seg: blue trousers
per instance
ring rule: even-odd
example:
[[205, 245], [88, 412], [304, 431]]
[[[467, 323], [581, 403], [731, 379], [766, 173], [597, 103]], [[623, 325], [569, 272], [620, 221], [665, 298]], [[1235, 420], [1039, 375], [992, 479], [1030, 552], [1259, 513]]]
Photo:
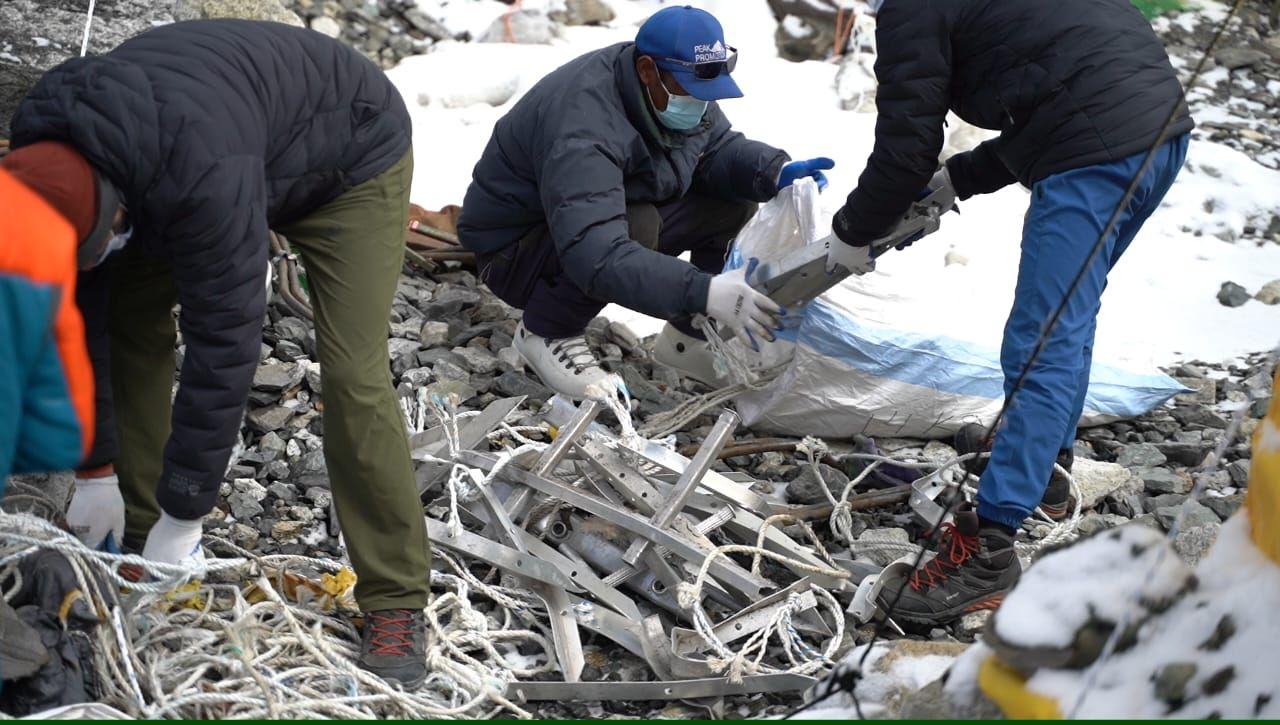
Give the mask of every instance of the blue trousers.
[[1145, 222], [1158, 207], [1183, 165], [1189, 137], [1185, 134], [1163, 144], [1152, 163], [1066, 305], [1019, 391], [1013, 389], [1050, 319], [1062, 301], [1146, 156], [1145, 151], [1124, 159], [1054, 174], [1033, 185], [1031, 205], [1025, 218], [1014, 303], [1005, 327], [1001, 355], [1005, 395], [1011, 402], [995, 438], [989, 463], [981, 479], [978, 496], [979, 516], [1017, 528], [1042, 500], [1058, 451], [1072, 448], [1088, 385], [1097, 315], [1109, 273]]

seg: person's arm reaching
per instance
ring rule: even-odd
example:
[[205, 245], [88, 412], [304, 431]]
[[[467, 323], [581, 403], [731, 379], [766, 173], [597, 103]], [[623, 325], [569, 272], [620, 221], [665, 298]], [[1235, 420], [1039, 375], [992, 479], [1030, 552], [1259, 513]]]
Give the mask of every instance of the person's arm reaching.
[[857, 185], [832, 223], [837, 237], [847, 244], [864, 245], [886, 233], [903, 215], [937, 170], [937, 159], [943, 144], [943, 125], [948, 108], [951, 71], [951, 47], [946, 19], [934, 0], [886, 2], [877, 17], [877, 46], [881, 51], [875, 67], [878, 80], [877, 101], [878, 111], [875, 145]]
[[166, 231], [172, 252], [172, 264], [181, 308], [179, 323], [186, 349], [179, 386], [173, 405], [172, 432], [165, 448], [163, 473], [157, 487], [157, 498], [163, 510], [176, 519], [199, 519], [213, 507], [237, 436], [260, 351], [266, 295], [263, 283], [267, 256], [266, 191], [261, 159], [231, 157], [222, 160], [188, 189], [173, 224]]
[[592, 297], [664, 319], [704, 312], [710, 276], [688, 263], [646, 248], [629, 237], [622, 169], [607, 149], [592, 141], [569, 138], [553, 143], [542, 160], [539, 187], [550, 233], [566, 273], [575, 284]]
[[766, 202], [776, 196], [781, 169], [791, 159], [784, 151], [748, 138], [733, 129], [718, 105], [710, 105], [705, 120], [711, 124], [711, 140], [703, 154], [694, 173], [692, 188], [701, 193], [734, 201]]
[[1016, 178], [1000, 158], [997, 152], [1002, 141], [1001, 136], [986, 141], [969, 151], [957, 154], [947, 161], [946, 167], [958, 198], [963, 200], [975, 195], [991, 193], [1015, 182]]

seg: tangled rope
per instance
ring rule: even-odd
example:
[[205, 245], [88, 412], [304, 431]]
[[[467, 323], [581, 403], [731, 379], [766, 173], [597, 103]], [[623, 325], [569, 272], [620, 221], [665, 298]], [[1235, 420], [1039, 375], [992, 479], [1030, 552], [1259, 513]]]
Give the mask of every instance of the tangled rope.
[[[94, 629], [94, 669], [100, 700], [138, 718], [439, 718], [509, 716], [527, 718], [531, 715], [504, 696], [508, 682], [546, 670], [520, 667], [504, 652], [522, 644], [549, 649], [542, 635], [512, 624], [537, 606], [514, 592], [484, 584], [448, 556], [442, 556], [455, 573], [432, 572], [433, 599], [424, 612], [430, 631], [427, 663], [430, 673], [424, 687], [407, 693], [356, 667], [360, 636], [350, 617], [349, 588], [333, 586], [341, 580], [341, 563], [299, 556], [256, 556], [225, 541], [207, 540], [235, 556], [209, 559], [201, 581], [184, 568], [90, 550], [69, 534], [29, 514], [0, 514], [0, 577], [10, 573], [18, 561], [45, 549], [59, 552], [73, 568], [82, 595], [103, 624]], [[139, 583], [122, 578], [116, 571], [122, 562], [141, 567], [146, 575]]]

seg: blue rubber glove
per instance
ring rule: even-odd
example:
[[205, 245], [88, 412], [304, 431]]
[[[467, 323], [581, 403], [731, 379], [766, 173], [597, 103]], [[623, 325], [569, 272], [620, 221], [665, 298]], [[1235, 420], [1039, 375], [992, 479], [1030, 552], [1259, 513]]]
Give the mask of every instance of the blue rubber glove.
[[828, 184], [827, 177], [821, 171], [825, 169], [830, 169], [834, 167], [834, 160], [824, 157], [789, 162], [782, 167], [778, 181], [778, 191], [782, 190], [801, 178], [810, 177], [814, 179], [818, 185], [819, 191], [825, 189]]

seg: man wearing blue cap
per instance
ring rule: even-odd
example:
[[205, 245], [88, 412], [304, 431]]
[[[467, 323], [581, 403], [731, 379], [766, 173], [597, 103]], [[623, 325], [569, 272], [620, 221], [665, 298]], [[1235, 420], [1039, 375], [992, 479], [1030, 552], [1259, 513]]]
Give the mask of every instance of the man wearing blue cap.
[[[692, 314], [706, 314], [731, 331], [755, 339], [771, 339], [781, 313], [776, 304], [746, 284], [744, 269], [721, 274], [728, 245], [760, 203], [803, 176], [827, 183], [821, 171], [834, 165], [829, 158], [792, 162], [784, 152], [734, 132], [716, 101], [743, 96], [731, 75], [737, 52], [726, 44], [720, 23], [709, 13], [686, 6], [664, 8], [642, 24], [635, 42], [620, 43], [579, 57], [543, 78], [499, 121], [474, 173], [458, 225], [461, 242], [477, 254], [481, 278], [500, 298], [524, 311], [514, 344], [528, 365], [555, 391], [579, 399], [604, 389], [608, 377], [582, 337], [587, 325], [609, 301], [670, 321], [656, 344], [655, 357], [708, 384], [719, 383], [705, 340], [690, 324]], [[690, 251], [692, 265], [676, 257]]]

